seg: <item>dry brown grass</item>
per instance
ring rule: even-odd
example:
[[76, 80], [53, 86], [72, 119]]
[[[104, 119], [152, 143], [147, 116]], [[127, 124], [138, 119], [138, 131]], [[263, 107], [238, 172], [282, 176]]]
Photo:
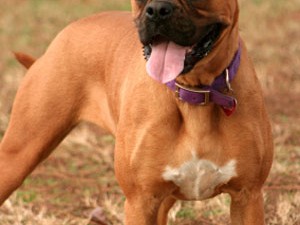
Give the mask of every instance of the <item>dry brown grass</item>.
[[[241, 35], [245, 39], [263, 87], [273, 125], [275, 148], [275, 159], [271, 173], [265, 187], [266, 217], [268, 225], [300, 225], [300, 195], [300, 84], [300, 31], [299, 27], [300, 15], [300, 0], [285, 1], [281, 0], [240, 0], [241, 6]], [[90, 124], [83, 124], [73, 132], [45, 162], [37, 168], [24, 184], [4, 205], [0, 210], [0, 224], [6, 225], [59, 224], [73, 225], [89, 224], [90, 212], [96, 207], [102, 207], [105, 212], [107, 223], [117, 225], [122, 223], [124, 198], [113, 175], [113, 152], [114, 140]], [[0, 42], [1, 46], [0, 63], [0, 140], [6, 128], [13, 99], [17, 88], [25, 71], [16, 63], [11, 54], [11, 50], [24, 51], [36, 56], [40, 55], [57, 32], [69, 22], [79, 17], [105, 9], [128, 8], [128, 1], [80, 0], [69, 1], [65, 0], [57, 1], [35, 0], [0, 0]], [[228, 216], [230, 200], [225, 194], [212, 200], [197, 203], [183, 202], [178, 203], [171, 214], [171, 224], [191, 225], [195, 224], [210, 225], [214, 224], [223, 225], [230, 223]]]

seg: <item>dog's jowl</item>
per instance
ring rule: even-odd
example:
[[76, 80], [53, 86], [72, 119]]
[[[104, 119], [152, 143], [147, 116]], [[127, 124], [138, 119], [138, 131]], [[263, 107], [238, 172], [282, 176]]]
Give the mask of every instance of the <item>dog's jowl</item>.
[[244, 43], [239, 34], [238, 20], [239, 12], [236, 0], [131, 0], [133, 12], [108, 12], [88, 17], [73, 23], [64, 29], [53, 41], [45, 53], [35, 61], [29, 57], [17, 55], [18, 60], [29, 68], [16, 96], [9, 125], [0, 146], [0, 203], [4, 202], [14, 190], [20, 186], [26, 177], [40, 162], [46, 158], [72, 129], [82, 120], [92, 122], [110, 131], [116, 137], [115, 152], [115, 174], [126, 197], [125, 210], [125, 225], [166, 225], [168, 212], [176, 200], [200, 200], [212, 197], [222, 193], [227, 193], [232, 197], [230, 217], [233, 225], [264, 225], [264, 216], [262, 187], [268, 175], [272, 161], [272, 137], [260, 87]]

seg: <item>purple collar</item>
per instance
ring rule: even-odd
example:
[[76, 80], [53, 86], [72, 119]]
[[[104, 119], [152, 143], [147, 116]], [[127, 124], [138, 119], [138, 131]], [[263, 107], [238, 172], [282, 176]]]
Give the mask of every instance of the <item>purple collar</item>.
[[230, 64], [222, 73], [222, 74], [218, 76], [210, 86], [192, 87], [187, 87], [183, 85], [179, 84], [174, 80], [173, 80], [165, 84], [171, 89], [176, 92], [176, 96], [181, 100], [194, 105], [206, 105], [211, 102], [213, 102], [218, 105], [222, 107], [224, 111], [228, 116], [232, 114], [237, 104], [237, 100], [233, 97], [229, 95], [223, 94], [223, 91], [232, 92], [232, 89], [230, 83], [234, 78], [237, 73], [240, 63], [241, 51], [241, 47], [240, 45], [233, 59]]

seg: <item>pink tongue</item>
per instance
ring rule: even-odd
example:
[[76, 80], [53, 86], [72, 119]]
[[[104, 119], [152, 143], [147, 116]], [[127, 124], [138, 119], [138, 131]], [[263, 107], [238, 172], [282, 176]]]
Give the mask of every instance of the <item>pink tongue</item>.
[[149, 75], [156, 80], [162, 83], [166, 83], [170, 81], [175, 79], [182, 71], [184, 67], [184, 63], [187, 47], [183, 47], [176, 44], [172, 42], [162, 42], [164, 43], [157, 44], [152, 46], [152, 50], [151, 55], [147, 63], [146, 68]]

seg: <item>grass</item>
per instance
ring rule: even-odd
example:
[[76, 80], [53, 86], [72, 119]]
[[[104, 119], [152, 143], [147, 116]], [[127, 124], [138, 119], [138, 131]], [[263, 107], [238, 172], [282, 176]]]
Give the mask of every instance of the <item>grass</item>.
[[[300, 193], [300, 100], [300, 48], [299, 41], [300, 1], [296, 0], [285, 1], [281, 0], [240, 0], [241, 10], [240, 27], [241, 35], [246, 42], [264, 90], [268, 109], [272, 120], [275, 148], [275, 159], [272, 170], [265, 187], [265, 201], [267, 225], [299, 225]], [[124, 197], [114, 177], [113, 160], [114, 141], [112, 137], [104, 134], [101, 130], [89, 124], [83, 124], [74, 130], [50, 157], [36, 169], [24, 183], [22, 187], [16, 191], [0, 210], [0, 225], [23, 225], [42, 224], [53, 225], [62, 224], [71, 225], [92, 224], [90, 214], [93, 209], [99, 207], [103, 210], [107, 224], [122, 225]], [[127, 0], [106, 1], [102, 0], [55, 0], [51, 1], [41, 0], [1, 0], [0, 8], [5, 10], [0, 10], [0, 42], [1, 46], [0, 63], [0, 140], [8, 124], [9, 114], [15, 93], [24, 73], [22, 67], [18, 65], [12, 56], [11, 49], [25, 52], [35, 56], [40, 56], [55, 35], [60, 30], [70, 22], [86, 15], [109, 9], [129, 9], [130, 7]], [[190, 225], [200, 224], [205, 225], [224, 225], [229, 223], [229, 211], [230, 199], [225, 194], [213, 199], [202, 202], [178, 202], [170, 214], [171, 224]]]

